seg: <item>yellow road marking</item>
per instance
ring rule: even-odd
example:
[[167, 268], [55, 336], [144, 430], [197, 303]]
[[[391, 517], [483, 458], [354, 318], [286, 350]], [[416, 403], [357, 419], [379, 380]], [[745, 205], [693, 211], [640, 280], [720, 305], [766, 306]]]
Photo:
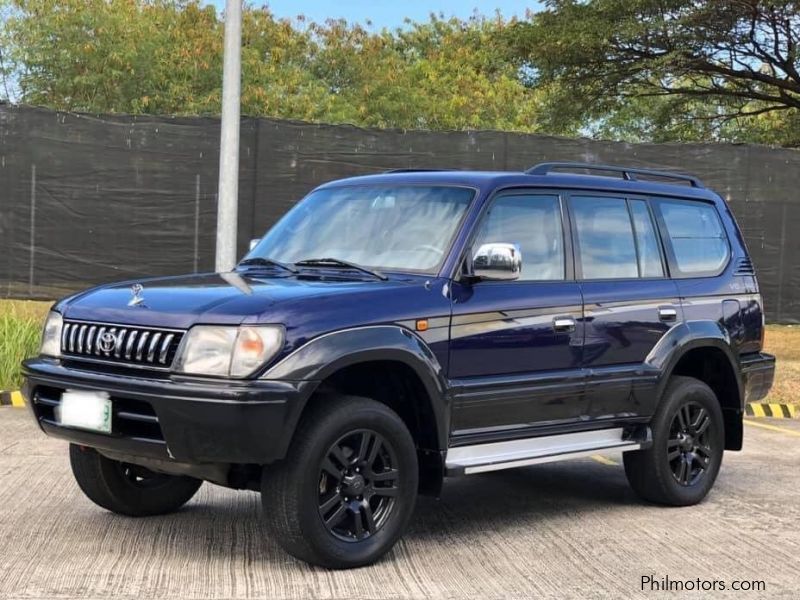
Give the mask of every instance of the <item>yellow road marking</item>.
[[751, 404], [752, 410], [753, 408], [753, 413], [755, 417], [763, 417], [767, 416], [762, 405], [757, 403], [753, 403], [755, 404]]
[[25, 403], [21, 393], [19, 391], [11, 392], [11, 405], [17, 407], [24, 407]]
[[788, 434], [794, 436], [800, 437], [800, 431], [797, 431], [764, 423], [752, 421], [753, 420], [744, 420], [744, 423], [753, 426], [769, 430], [783, 433]]
[[595, 461], [605, 465], [614, 466], [618, 465], [619, 463], [607, 457], [600, 455], [592, 455], [591, 458]]

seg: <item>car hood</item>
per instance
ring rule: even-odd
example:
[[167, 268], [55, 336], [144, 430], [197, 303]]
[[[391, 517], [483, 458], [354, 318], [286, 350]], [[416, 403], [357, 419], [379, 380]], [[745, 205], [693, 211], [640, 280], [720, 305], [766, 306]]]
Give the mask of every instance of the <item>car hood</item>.
[[[131, 281], [94, 288], [61, 301], [56, 308], [68, 319], [131, 325], [177, 328], [187, 328], [195, 324], [237, 324], [251, 322], [275, 322], [269, 316], [278, 312], [282, 318], [299, 319], [316, 304], [327, 305], [332, 302], [341, 307], [347, 307], [341, 301], [343, 296], [374, 292], [383, 295], [414, 284], [423, 285], [415, 278], [384, 281], [366, 279], [340, 280], [261, 276], [242, 272], [229, 272]], [[141, 285], [141, 291], [136, 295], [133, 288]]]

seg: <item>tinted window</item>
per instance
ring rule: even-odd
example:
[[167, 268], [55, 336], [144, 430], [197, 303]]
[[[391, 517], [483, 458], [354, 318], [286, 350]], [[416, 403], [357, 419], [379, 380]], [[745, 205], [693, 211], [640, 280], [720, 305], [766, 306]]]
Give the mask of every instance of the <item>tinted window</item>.
[[644, 277], [662, 277], [664, 272], [655, 228], [646, 202], [642, 200], [628, 200], [633, 222], [638, 254], [639, 276]]
[[573, 196], [571, 201], [577, 235], [577, 251], [584, 279], [637, 278], [639, 273], [633, 230], [625, 199], [620, 198]]
[[698, 202], [680, 201], [658, 201], [659, 208], [674, 253], [676, 265], [681, 275], [693, 275], [715, 273], [722, 269], [728, 260], [729, 248], [726, 236], [717, 212], [713, 205]]
[[508, 243], [517, 244], [521, 250], [523, 265], [521, 280], [564, 280], [564, 258], [563, 235], [559, 200], [557, 196], [514, 195], [500, 197], [492, 205], [479, 231], [473, 250], [477, 251], [480, 245], [487, 243]]

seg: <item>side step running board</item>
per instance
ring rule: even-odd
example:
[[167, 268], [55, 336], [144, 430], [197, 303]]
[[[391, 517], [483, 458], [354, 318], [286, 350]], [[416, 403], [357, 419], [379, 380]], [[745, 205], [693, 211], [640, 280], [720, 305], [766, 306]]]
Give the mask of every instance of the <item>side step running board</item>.
[[637, 450], [648, 446], [651, 442], [650, 428], [643, 426], [634, 431], [618, 428], [580, 432], [450, 448], [446, 456], [446, 470], [448, 476], [477, 473], [511, 468], [588, 456], [601, 451], [624, 451]]

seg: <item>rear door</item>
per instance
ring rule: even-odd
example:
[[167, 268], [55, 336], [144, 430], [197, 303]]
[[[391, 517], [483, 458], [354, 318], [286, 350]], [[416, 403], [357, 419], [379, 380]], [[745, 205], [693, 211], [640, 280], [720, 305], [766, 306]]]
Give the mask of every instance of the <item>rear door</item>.
[[648, 401], [654, 389], [656, 374], [643, 367], [646, 358], [666, 332], [682, 319], [677, 285], [669, 279], [653, 213], [648, 201], [643, 198], [588, 192], [571, 193], [569, 201], [575, 250], [576, 271], [584, 301], [583, 329], [584, 339], [582, 364], [586, 372], [589, 417], [595, 419], [636, 417], [647, 413], [652, 404]]

